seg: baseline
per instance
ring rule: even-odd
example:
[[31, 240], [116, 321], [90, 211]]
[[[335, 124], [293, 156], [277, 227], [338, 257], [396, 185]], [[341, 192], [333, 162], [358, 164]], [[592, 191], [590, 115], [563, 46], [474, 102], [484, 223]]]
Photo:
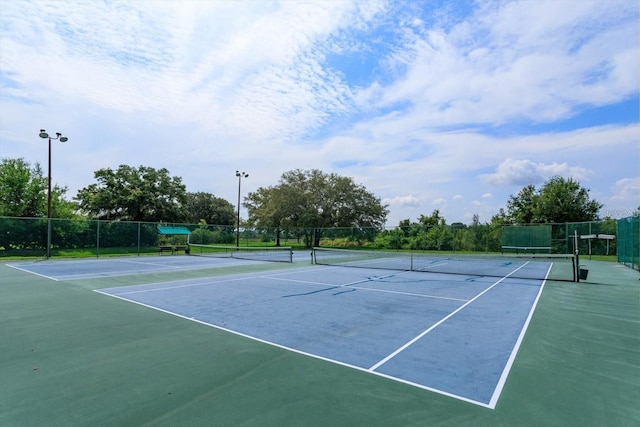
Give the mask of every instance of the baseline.
[[[511, 363], [484, 365], [481, 377], [469, 371], [467, 359], [455, 359], [442, 370], [442, 362], [449, 363], [448, 352], [465, 354], [469, 330], [488, 325], [477, 321], [477, 316], [494, 318], [495, 298], [500, 301], [500, 307], [511, 306], [511, 298], [521, 299], [514, 315], [506, 314], [512, 331], [517, 325], [517, 335], [524, 336], [519, 312], [533, 314], [529, 297], [521, 298], [515, 288], [522, 284], [508, 275], [496, 281], [478, 277], [458, 278], [438, 274], [411, 272], [390, 272], [374, 275], [362, 269], [347, 269], [336, 267], [336, 274], [318, 278], [318, 272], [330, 272], [325, 266], [280, 270], [269, 273], [261, 272], [96, 290], [96, 292], [141, 305], [291, 351], [349, 367], [492, 409], [501, 391], [501, 383], [496, 378], [506, 378]], [[475, 340], [472, 354], [483, 359], [507, 360], [515, 357], [514, 340], [508, 339], [495, 345], [477, 346]], [[526, 280], [526, 292], [541, 292], [538, 285]], [[492, 323], [490, 334], [504, 335], [499, 323]], [[489, 298], [484, 298], [502, 285], [503, 290]], [[434, 382], [430, 372], [441, 372]], [[452, 292], [452, 297], [442, 293], [448, 290]], [[407, 291], [412, 286], [417, 292]]]

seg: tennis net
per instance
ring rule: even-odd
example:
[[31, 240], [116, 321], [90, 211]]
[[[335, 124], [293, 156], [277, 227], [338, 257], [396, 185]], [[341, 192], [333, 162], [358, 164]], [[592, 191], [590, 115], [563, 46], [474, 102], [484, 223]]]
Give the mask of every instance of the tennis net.
[[221, 246], [189, 243], [189, 254], [196, 256], [219, 257], [234, 258], [238, 259], [277, 262], [292, 262], [292, 247], [251, 247]]
[[414, 252], [393, 252], [322, 248], [315, 247], [313, 251], [313, 264], [408, 271], [417, 271], [492, 277], [509, 277], [529, 279], [545, 279], [565, 281], [576, 281], [576, 265], [575, 256], [571, 254], [441, 254]]

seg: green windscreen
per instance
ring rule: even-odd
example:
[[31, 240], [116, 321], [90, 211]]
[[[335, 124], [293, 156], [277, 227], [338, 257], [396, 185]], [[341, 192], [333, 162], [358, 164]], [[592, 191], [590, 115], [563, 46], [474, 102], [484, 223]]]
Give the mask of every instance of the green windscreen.
[[617, 221], [617, 245], [618, 262], [622, 263], [635, 269], [640, 269], [640, 216], [635, 216], [633, 217], [624, 218]]
[[503, 251], [527, 252], [550, 252], [552, 239], [552, 229], [551, 225], [535, 225], [531, 226], [506, 226], [502, 228], [502, 247]]

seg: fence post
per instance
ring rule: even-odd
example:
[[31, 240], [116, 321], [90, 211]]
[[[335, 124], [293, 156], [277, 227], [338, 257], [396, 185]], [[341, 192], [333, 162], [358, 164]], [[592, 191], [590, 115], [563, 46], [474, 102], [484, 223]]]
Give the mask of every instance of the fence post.
[[100, 222], [98, 219], [97, 223], [96, 234], [96, 255], [97, 259], [99, 257], [100, 243]]
[[574, 230], [574, 237], [575, 259], [575, 269], [574, 273], [575, 277], [575, 281], [578, 282], [580, 281], [580, 267], [579, 256], [578, 239], [578, 235], [577, 230]]

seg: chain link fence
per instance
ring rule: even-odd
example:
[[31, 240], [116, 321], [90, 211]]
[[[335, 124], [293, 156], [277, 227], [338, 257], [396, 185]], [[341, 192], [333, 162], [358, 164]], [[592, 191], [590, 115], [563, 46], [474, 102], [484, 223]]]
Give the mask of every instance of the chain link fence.
[[[460, 224], [437, 226], [427, 226], [416, 224], [406, 227], [376, 228], [357, 227], [313, 228], [259, 228], [209, 225], [205, 224], [186, 224], [110, 221], [103, 221], [84, 219], [51, 219], [51, 245], [49, 252], [51, 256], [98, 256], [132, 254], [156, 254], [161, 246], [174, 245], [184, 245], [188, 242], [204, 244], [235, 245], [237, 237], [243, 246], [284, 246], [303, 247], [320, 246], [371, 249], [494, 253], [503, 251], [503, 234], [512, 235], [516, 226], [508, 226], [481, 224], [468, 226]], [[636, 217], [629, 220], [557, 224], [545, 224], [544, 229], [551, 229], [550, 253], [574, 253], [573, 238], [575, 232], [580, 236], [578, 249], [581, 255], [616, 255], [620, 243], [616, 237], [620, 234], [625, 236], [624, 245], [619, 261], [638, 265], [638, 239], [631, 237], [631, 245], [626, 237], [629, 233], [637, 235], [638, 222]], [[24, 218], [0, 217], [0, 257], [45, 257], [47, 253], [48, 220], [44, 218]], [[158, 232], [158, 225], [186, 227], [191, 231], [190, 235], [163, 235]], [[516, 227], [526, 232], [527, 226]]]

